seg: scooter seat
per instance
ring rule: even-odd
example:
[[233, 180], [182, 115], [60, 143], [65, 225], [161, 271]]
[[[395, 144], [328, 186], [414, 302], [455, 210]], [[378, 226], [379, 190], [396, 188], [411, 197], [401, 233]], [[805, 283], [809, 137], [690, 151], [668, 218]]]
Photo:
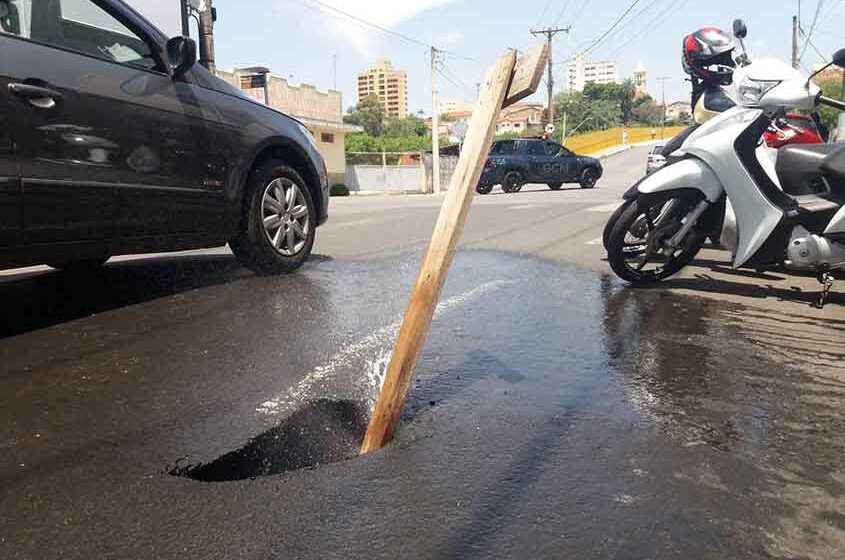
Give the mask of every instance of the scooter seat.
[[824, 159], [821, 164], [820, 168], [822, 172], [828, 179], [831, 183], [839, 185], [845, 184], [845, 144], [828, 144], [834, 148]]
[[[828, 190], [824, 178], [831, 175], [823, 168], [829, 158], [839, 153], [843, 146], [835, 144], [804, 144], [786, 146], [778, 150], [776, 169], [777, 174], [785, 193], [794, 196], [823, 193]], [[842, 161], [843, 170], [845, 170], [845, 157]]]

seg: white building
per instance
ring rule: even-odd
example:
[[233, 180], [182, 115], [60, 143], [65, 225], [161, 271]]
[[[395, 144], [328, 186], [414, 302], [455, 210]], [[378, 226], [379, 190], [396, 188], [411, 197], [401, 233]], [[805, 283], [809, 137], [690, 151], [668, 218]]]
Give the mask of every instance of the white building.
[[442, 115], [454, 113], [470, 112], [471, 113], [474, 109], [475, 104], [473, 102], [469, 102], [457, 100], [445, 100], [439, 102], [439, 114]]
[[637, 96], [642, 97], [648, 95], [647, 82], [647, 72], [642, 62], [639, 62], [633, 74], [633, 80]]
[[577, 55], [574, 59], [567, 63], [567, 88], [571, 91], [583, 91], [585, 85], [589, 82], [593, 82], [601, 84], [618, 83], [619, 81], [617, 66], [615, 61], [586, 62], [582, 55]]

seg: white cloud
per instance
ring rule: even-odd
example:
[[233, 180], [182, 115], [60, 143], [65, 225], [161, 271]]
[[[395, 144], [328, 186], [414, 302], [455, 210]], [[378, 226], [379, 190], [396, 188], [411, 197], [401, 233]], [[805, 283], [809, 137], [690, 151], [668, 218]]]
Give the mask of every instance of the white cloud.
[[[390, 29], [399, 23], [412, 18], [425, 10], [452, 3], [458, 0], [321, 0], [322, 3], [374, 24]], [[339, 15], [335, 12], [326, 10], [328, 16], [336, 27], [348, 37], [359, 51], [368, 54], [375, 40], [385, 37], [381, 32]], [[425, 40], [425, 37], [414, 37], [419, 40]]]

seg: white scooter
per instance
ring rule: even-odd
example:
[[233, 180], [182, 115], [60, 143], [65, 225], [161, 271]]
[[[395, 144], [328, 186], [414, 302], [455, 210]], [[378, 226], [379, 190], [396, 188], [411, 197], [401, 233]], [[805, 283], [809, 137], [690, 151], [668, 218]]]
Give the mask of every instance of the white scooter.
[[[613, 226], [608, 239], [608, 257], [615, 274], [634, 284], [652, 283], [670, 277], [689, 264], [701, 248], [708, 233], [718, 229], [726, 200], [730, 200], [735, 216], [735, 236], [728, 232], [724, 239], [734, 253], [733, 266], [763, 269], [784, 262], [793, 268], [817, 272], [823, 287], [819, 305], [824, 305], [833, 284], [832, 271], [845, 269], [845, 146], [822, 145], [804, 147], [792, 156], [793, 167], [801, 168], [802, 176], [779, 177], [771, 157], [767, 155], [761, 137], [774, 120], [791, 110], [812, 111], [819, 103], [845, 110], [845, 103], [822, 97], [819, 88], [801, 73], [782, 61], [766, 59], [752, 63], [737, 78], [738, 106], [712, 119], [694, 131], [676, 154], [684, 159], [657, 171], [637, 185], [637, 204], [629, 207]], [[817, 194], [794, 196], [785, 194], [781, 180], [805, 180], [810, 173], [825, 183], [825, 189]], [[831, 64], [845, 66], [844, 49], [837, 52]]]

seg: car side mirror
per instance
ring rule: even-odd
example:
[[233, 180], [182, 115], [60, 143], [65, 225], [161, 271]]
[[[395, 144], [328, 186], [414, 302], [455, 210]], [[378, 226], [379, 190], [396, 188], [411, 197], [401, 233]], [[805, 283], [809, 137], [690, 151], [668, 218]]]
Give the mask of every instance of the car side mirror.
[[179, 78], [185, 75], [197, 62], [197, 46], [195, 41], [188, 37], [178, 36], [171, 39], [167, 42], [166, 49], [170, 67], [170, 73], [173, 78]]
[[833, 59], [833, 63], [837, 66], [841, 67], [841, 68], [845, 67], [845, 49], [840, 49], [834, 54]]
[[747, 27], [745, 23], [742, 19], [736, 19], [733, 23], [733, 33], [735, 37], [741, 40], [747, 37]]

